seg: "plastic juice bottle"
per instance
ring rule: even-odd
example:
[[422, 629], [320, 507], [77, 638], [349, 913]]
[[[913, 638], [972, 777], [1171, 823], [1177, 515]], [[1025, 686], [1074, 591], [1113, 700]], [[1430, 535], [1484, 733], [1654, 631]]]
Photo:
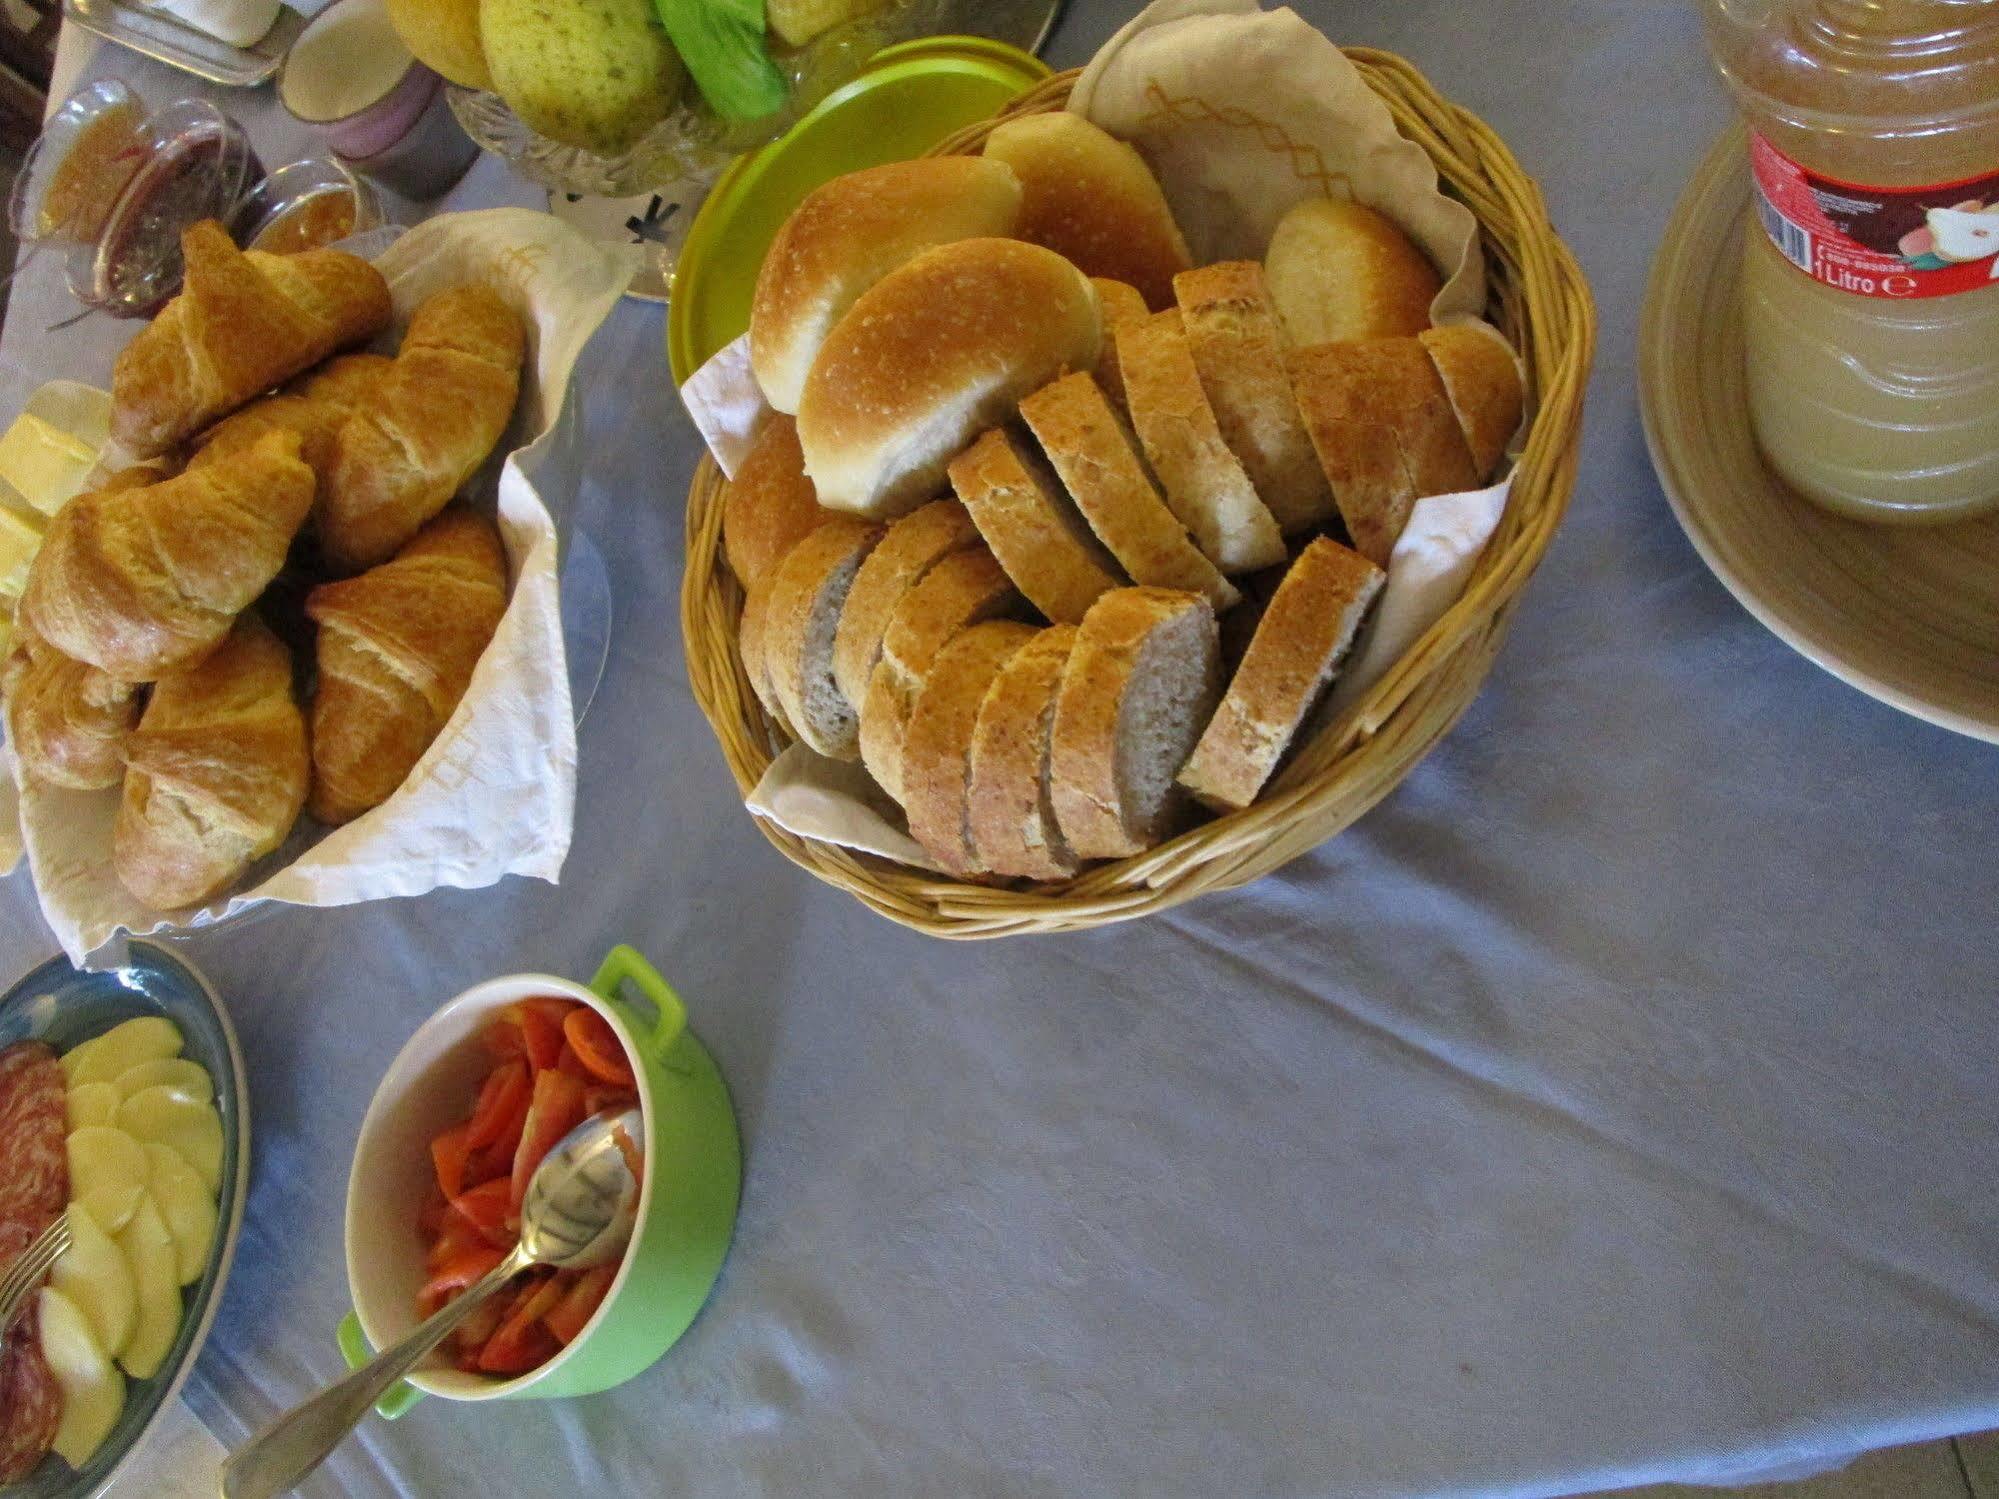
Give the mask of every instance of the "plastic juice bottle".
[[1766, 460], [1796, 491], [1840, 513], [1866, 520], [1940, 523], [1999, 508], [1999, 0], [1702, 0], [1714, 60], [1747, 116], [1758, 226], [1746, 233], [1742, 296], [1751, 423]]

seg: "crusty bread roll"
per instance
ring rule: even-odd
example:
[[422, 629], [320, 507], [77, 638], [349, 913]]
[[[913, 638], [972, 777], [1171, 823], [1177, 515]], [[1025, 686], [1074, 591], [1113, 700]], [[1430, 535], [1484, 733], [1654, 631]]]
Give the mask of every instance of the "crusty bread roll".
[[856, 705], [842, 693], [833, 673], [835, 639], [841, 614], [859, 568], [884, 535], [884, 527], [852, 517], [841, 517], [814, 530], [788, 552], [769, 581], [770, 596], [763, 628], [763, 653], [775, 695], [798, 738], [822, 755], [847, 760], [858, 758]]
[[1020, 182], [1005, 164], [974, 157], [944, 156], [892, 163], [836, 177], [807, 196], [778, 232], [760, 269], [750, 313], [751, 367], [769, 403], [780, 412], [797, 413], [812, 364], [828, 334], [857, 299], [884, 276], [919, 253], [957, 239], [1011, 236], [1022, 204]]
[[969, 825], [967, 789], [974, 732], [985, 695], [1009, 660], [1037, 634], [1033, 627], [1011, 620], [975, 624], [954, 638], [936, 659], [911, 710], [903, 757], [904, 803], [911, 833], [946, 872], [962, 876], [981, 872]]
[[437, 293], [417, 306], [391, 368], [361, 397], [337, 433], [334, 458], [318, 505], [318, 533], [325, 560], [338, 572], [355, 572], [389, 559], [449, 502], [486, 460], [509, 425], [518, 394], [527, 338], [523, 320], [492, 287], [472, 282]]
[[1174, 777], [1207, 726], [1221, 689], [1216, 620], [1206, 599], [1197, 594], [1154, 588], [1131, 588], [1104, 594], [1081, 625], [1058, 692], [1052, 735], [1049, 776], [1052, 799], [1062, 833], [1079, 859], [1122, 857], [1150, 848], [1172, 833], [1188, 802]]
[[1155, 177], [1137, 151], [1078, 114], [1064, 110], [1020, 115], [992, 129], [983, 150], [986, 157], [1008, 163], [1020, 178], [1024, 196], [1017, 234], [1056, 251], [1090, 274], [1134, 285], [1153, 311], [1172, 305], [1172, 276], [1193, 264], [1188, 249]]
[[102, 488], [73, 498], [56, 516], [28, 573], [21, 614], [48, 644], [123, 681], [147, 682], [196, 662], [224, 639], [237, 615], [258, 597], [283, 566], [289, 546], [313, 505], [314, 475], [300, 457], [297, 435], [279, 431], [265, 434], [251, 451], [145, 487]]
[[1306, 718], [1334, 678], [1386, 577], [1380, 568], [1327, 536], [1314, 539], [1293, 563], [1263, 616], [1216, 713], [1177, 778], [1202, 802], [1220, 811], [1240, 809], [1253, 803]]
[[312, 816], [326, 824], [341, 824], [385, 802], [400, 787], [455, 711], [506, 609], [508, 576], [504, 549], [493, 523], [460, 505], [434, 518], [389, 561], [351, 579], [319, 586], [306, 599], [306, 613], [317, 625], [318, 674], [312, 704]]
[[256, 860], [275, 850], [290, 832], [305, 801], [310, 772], [305, 719], [294, 697], [292, 659], [286, 648], [253, 613], [242, 615], [223, 643], [196, 666], [161, 678], [127, 744], [127, 770], [113, 837], [114, 869], [130, 894], [153, 909], [170, 910], [205, 902], [235, 884]]
[[1132, 424], [1168, 504], [1205, 556], [1225, 575], [1250, 571], [1282, 561], [1287, 552], [1276, 520], [1225, 440], [1195, 365], [1179, 310], [1170, 308], [1124, 329], [1118, 336], [1119, 357]]
[[1269, 291], [1293, 347], [1415, 334], [1430, 325], [1430, 307], [1443, 282], [1425, 255], [1388, 217], [1353, 201], [1314, 198], [1303, 201], [1287, 213], [1274, 232], [1264, 259]]
[[763, 583], [793, 545], [836, 514], [821, 507], [810, 479], [806, 476], [793, 418], [775, 413], [758, 430], [725, 490], [723, 524], [724, 553], [737, 579], [747, 590]]
[[221, 225], [209, 219], [183, 230], [184, 288], [115, 359], [111, 433], [128, 450], [141, 457], [163, 454], [221, 417], [337, 351], [367, 341], [388, 325], [392, 308], [386, 281], [374, 267], [352, 255], [325, 249], [285, 255], [239, 250]]
[[1097, 362], [1101, 335], [1096, 293], [1082, 272], [1050, 250], [1012, 240], [984, 238], [957, 241], [923, 253], [888, 275], [857, 300], [824, 343], [809, 375], [797, 418], [807, 470], [826, 506], [885, 519], [900, 515], [939, 491], [949, 460], [981, 430], [1008, 416], [1016, 401], [1066, 368], [1090, 369]]
[[0, 673], [0, 691], [4, 691], [8, 744], [17, 763], [29, 776], [49, 784], [74, 789], [99, 789], [117, 785], [124, 775], [126, 741], [140, 714], [140, 686], [114, 679], [93, 666], [70, 658], [43, 641], [24, 621], [15, 628], [10, 651]]
[[1287, 365], [1306, 425], [1356, 550], [1385, 569], [1415, 503], [1419, 498], [1475, 488], [1479, 477], [1438, 373], [1418, 338], [1401, 337], [1289, 351]]
[[1127, 283], [1100, 277], [1092, 277], [1092, 284], [1097, 290], [1103, 328], [1102, 349], [1094, 372], [1100, 386], [1116, 408], [1128, 412], [1117, 348], [1117, 337], [1126, 328], [1142, 322], [1151, 315], [1142, 295]]
[[1072, 625], [1057, 625], [1040, 632], [1009, 659], [985, 695], [973, 733], [966, 795], [968, 824], [976, 864], [993, 874], [1046, 880], [1074, 875], [1079, 862], [1059, 830], [1049, 784], [1049, 753], [1056, 697], [1078, 630]]
[[909, 714], [935, 659], [949, 641], [969, 626], [1015, 612], [1023, 602], [992, 554], [982, 547], [951, 554], [939, 563], [906, 593], [892, 614], [861, 710], [859, 744], [864, 765], [882, 789], [899, 802], [903, 799], [902, 761]]
[[1003, 428], [988, 432], [950, 464], [949, 478], [981, 535], [1017, 588], [1051, 621], [1077, 624], [1098, 596], [1126, 581], [1113, 558], [1096, 539], [1046, 463]]
[[1180, 274], [1174, 283], [1190, 350], [1222, 434], [1285, 535], [1310, 529], [1335, 515], [1329, 487], [1304, 428], [1283, 364], [1284, 340], [1260, 265], [1255, 260], [1221, 263]]
[[1437, 370], [1467, 442], [1480, 481], [1491, 481], [1523, 416], [1524, 393], [1518, 362], [1503, 335], [1486, 323], [1477, 322], [1424, 330], [1418, 335]]
[[980, 545], [980, 534], [961, 502], [939, 498], [895, 522], [862, 563], [841, 609], [834, 643], [833, 666], [835, 683], [850, 704], [864, 703], [870, 677], [881, 655], [883, 637], [900, 599], [945, 557]]
[[1202, 592], [1220, 609], [1233, 604], [1240, 595], [1193, 543], [1157, 491], [1136, 450], [1135, 438], [1088, 373], [1077, 373], [1054, 382], [1021, 402], [1020, 412], [1093, 531], [1132, 579], [1140, 584]]

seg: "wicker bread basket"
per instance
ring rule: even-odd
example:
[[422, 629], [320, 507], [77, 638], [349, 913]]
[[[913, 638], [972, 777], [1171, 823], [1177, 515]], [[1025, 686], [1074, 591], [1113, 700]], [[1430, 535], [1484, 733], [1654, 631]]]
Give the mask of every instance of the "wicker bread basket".
[[[1506, 511], [1459, 601], [1358, 701], [1293, 755], [1253, 807], [1200, 824], [1148, 853], [1089, 867], [1073, 879], [1055, 883], [981, 884], [955, 880], [796, 835], [758, 818], [764, 835], [789, 858], [898, 923], [941, 937], [965, 939], [1079, 929], [1132, 918], [1259, 878], [1347, 827], [1387, 795], [1450, 728], [1474, 698], [1498, 649], [1512, 604], [1553, 538], [1575, 480], [1584, 392], [1593, 354], [1596, 312], [1582, 272], [1550, 224], [1541, 192], [1486, 124], [1442, 98], [1424, 77], [1398, 56], [1351, 48], [1347, 55], [1387, 105], [1401, 131], [1431, 155], [1446, 187], [1470, 207], [1481, 225], [1490, 286], [1488, 314], [1524, 356], [1531, 419]], [[722, 545], [723, 475], [705, 455], [688, 494], [682, 621], [690, 683], [745, 796], [787, 741], [762, 710], [743, 672], [736, 640], [743, 595], [725, 563]], [[1000, 118], [1064, 108], [1077, 73], [1054, 76], [1016, 100], [1000, 116], [943, 140], [931, 154], [975, 154]]]

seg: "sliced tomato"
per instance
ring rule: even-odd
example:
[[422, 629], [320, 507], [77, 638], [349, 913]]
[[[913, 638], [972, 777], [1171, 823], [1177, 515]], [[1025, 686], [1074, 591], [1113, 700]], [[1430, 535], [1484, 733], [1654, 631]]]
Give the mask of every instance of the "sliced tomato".
[[544, 1324], [565, 1347], [578, 1336], [602, 1303], [616, 1274], [616, 1265], [605, 1265], [575, 1274], [559, 1302], [544, 1315]]
[[453, 1344], [459, 1367], [469, 1371], [476, 1370], [478, 1357], [486, 1342], [502, 1322], [507, 1303], [503, 1298], [496, 1296], [477, 1308], [453, 1333]]
[[510, 1015], [503, 1015], [487, 1026], [482, 1038], [487, 1051], [500, 1061], [526, 1056], [525, 1040], [519, 1023]]
[[583, 1119], [583, 1085], [579, 1080], [552, 1068], [536, 1075], [526, 1123], [512, 1166], [509, 1212], [519, 1214], [530, 1177], [552, 1147]]
[[419, 1310], [426, 1316], [487, 1274], [506, 1257], [507, 1252], [479, 1241], [454, 1254], [435, 1267], [418, 1295]]
[[419, 1210], [417, 1218], [417, 1228], [420, 1239], [427, 1244], [435, 1240], [441, 1230], [449, 1204], [434, 1178], [426, 1194], [424, 1204]]
[[467, 1139], [470, 1128], [469, 1124], [456, 1126], [433, 1139], [432, 1150], [436, 1182], [446, 1198], [457, 1196], [464, 1188], [468, 1153]]
[[510, 1011], [522, 1032], [526, 1054], [535, 1072], [557, 1066], [563, 1045], [562, 1023], [570, 1006], [565, 1002], [549, 998], [534, 998], [518, 1002]]
[[542, 1318], [563, 1298], [564, 1285], [552, 1275], [523, 1289], [514, 1299], [498, 1329], [488, 1338], [477, 1363], [485, 1373], [517, 1374], [531, 1370], [551, 1356], [558, 1347], [553, 1334], [542, 1324]]
[[519, 1235], [510, 1227], [509, 1202], [511, 1187], [509, 1177], [497, 1176], [492, 1179], [467, 1189], [450, 1201], [454, 1215], [466, 1222], [487, 1242], [501, 1248], [510, 1248]]
[[528, 1062], [517, 1058], [502, 1063], [491, 1072], [482, 1086], [469, 1126], [466, 1144], [469, 1150], [476, 1151], [492, 1145], [512, 1129], [516, 1135], [527, 1108], [531, 1087]]
[[629, 1087], [620, 1087], [604, 1083], [594, 1083], [586, 1088], [584, 1096], [584, 1114], [588, 1117], [607, 1112], [621, 1112], [638, 1106], [639, 1100], [637, 1092]]
[[610, 1024], [594, 1009], [580, 1005], [566, 1016], [563, 1023], [564, 1036], [575, 1056], [598, 1080], [627, 1087], [635, 1086], [635, 1079], [621, 1042]]

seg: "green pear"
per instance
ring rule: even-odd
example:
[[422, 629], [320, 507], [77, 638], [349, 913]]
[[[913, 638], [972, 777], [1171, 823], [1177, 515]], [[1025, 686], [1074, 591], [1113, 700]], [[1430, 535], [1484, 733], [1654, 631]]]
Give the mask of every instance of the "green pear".
[[553, 140], [608, 156], [623, 152], [668, 115], [681, 91], [685, 70], [648, 0], [480, 0], [479, 30], [496, 91], [528, 126]]

